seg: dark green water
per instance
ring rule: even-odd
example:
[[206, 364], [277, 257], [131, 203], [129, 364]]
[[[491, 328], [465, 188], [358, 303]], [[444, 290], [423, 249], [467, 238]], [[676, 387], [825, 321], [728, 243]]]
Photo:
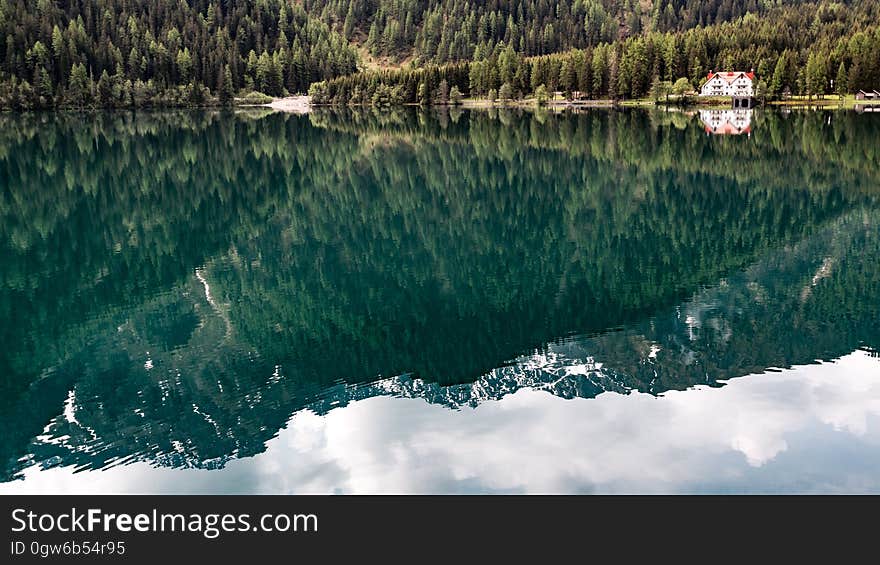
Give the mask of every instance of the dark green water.
[[[754, 113], [744, 135], [710, 135], [698, 114], [594, 111], [582, 114], [411, 111], [392, 113], [314, 111], [310, 116], [192, 113], [0, 115], [0, 456], [3, 490], [76, 490], [260, 492], [512, 492], [841, 490], [880, 491], [880, 391], [880, 115], [845, 113]], [[681, 480], [637, 472], [645, 460], [599, 470], [589, 463], [614, 451], [583, 452], [611, 439], [638, 454], [664, 449], [679, 458], [652, 461]], [[475, 453], [490, 445], [520, 452], [512, 464], [544, 468], [524, 478], [474, 463]], [[755, 405], [756, 429], [688, 443], [689, 429], [748, 414]], [[602, 436], [530, 457], [528, 435], [544, 448], [580, 428]], [[668, 414], [686, 398], [690, 420], [651, 421], [656, 409]], [[655, 425], [672, 431], [642, 450], [643, 427]], [[848, 417], [834, 419], [817, 408], [834, 405]], [[531, 403], [525, 414], [504, 417], [525, 399]], [[775, 423], [792, 421], [797, 421], [768, 439]], [[828, 468], [817, 462], [847, 452]]]

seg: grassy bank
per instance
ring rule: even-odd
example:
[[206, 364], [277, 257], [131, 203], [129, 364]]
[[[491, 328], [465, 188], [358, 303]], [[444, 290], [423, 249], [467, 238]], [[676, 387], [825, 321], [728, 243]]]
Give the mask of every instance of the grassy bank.
[[[732, 99], [728, 97], [710, 97], [688, 96], [683, 99], [679, 97], [670, 97], [668, 101], [656, 101], [652, 98], [642, 98], [621, 100], [603, 99], [587, 99], [572, 100], [559, 96], [546, 100], [545, 105], [552, 108], [607, 107], [630, 107], [679, 106], [727, 109], [732, 108]], [[856, 100], [855, 95], [850, 94], [842, 98], [830, 95], [819, 98], [802, 96], [794, 96], [781, 100], [768, 100], [763, 104], [767, 106], [784, 107], [840, 109], [851, 110], [859, 106], [880, 106], [880, 100]], [[462, 101], [462, 106], [471, 108], [492, 107], [530, 107], [539, 105], [535, 96], [522, 99], [494, 100], [483, 98], [467, 98]], [[763, 105], [756, 98], [754, 102], [756, 107]]]

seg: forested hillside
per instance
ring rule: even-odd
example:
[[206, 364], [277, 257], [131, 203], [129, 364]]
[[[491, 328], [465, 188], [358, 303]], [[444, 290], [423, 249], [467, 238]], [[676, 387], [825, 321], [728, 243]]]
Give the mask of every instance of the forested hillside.
[[200, 105], [212, 92], [228, 99], [238, 90], [256, 90], [277, 96], [286, 91], [303, 92], [311, 82], [353, 72], [357, 69], [357, 53], [341, 36], [331, 31], [327, 25], [309, 17], [301, 7], [286, 0], [235, 0], [231, 1], [191, 0], [71, 0], [65, 3], [48, 0], [0, 0], [0, 31], [6, 40], [0, 44], [0, 105], [38, 107], [57, 105], [84, 106]]
[[860, 89], [880, 89], [880, 4], [857, 2], [850, 6], [828, 2], [808, 2], [765, 9], [762, 16], [752, 14], [715, 25], [673, 32], [652, 31], [561, 53], [528, 57], [511, 43], [501, 42], [464, 68], [458, 63], [366, 73], [314, 85], [313, 91], [318, 101], [337, 104], [356, 103], [382, 104], [387, 100], [425, 104], [448, 100], [454, 86], [465, 95], [506, 99], [523, 97], [539, 90], [573, 92], [584, 98], [636, 98], [671, 90], [674, 83], [683, 79], [685, 89], [697, 88], [710, 69], [756, 70], [760, 97], [775, 97], [786, 93], [808, 95], [854, 92]]
[[[275, 96], [306, 91], [316, 81], [318, 100], [340, 103], [436, 102], [457, 95], [516, 97], [531, 94], [540, 86], [590, 97], [628, 98], [645, 96], [682, 79], [695, 88], [709, 69], [756, 69], [766, 95], [880, 89], [880, 3], [870, 0], [527, 0], [492, 0], [477, 3], [460, 0], [145, 0], [132, 3], [124, 0], [0, 0], [0, 106], [18, 108], [62, 106], [83, 107], [197, 106], [204, 104], [230, 104], [234, 96], [256, 91]], [[442, 85], [435, 72], [413, 69], [472, 61], [462, 79]], [[399, 70], [372, 72], [332, 81], [359, 70], [359, 51]], [[431, 75], [423, 81], [411, 72]]]
[[348, 38], [365, 38], [366, 47], [372, 54], [397, 59], [413, 56], [416, 62], [441, 62], [465, 59], [478, 59], [492, 51], [496, 44], [503, 41], [525, 55], [544, 54], [607, 42], [646, 31], [674, 31], [731, 20], [749, 13], [762, 13], [766, 6], [778, 3], [761, 0], [494, 0], [483, 2], [470, 2], [466, 0], [304, 0], [305, 8], [338, 28]]
[[[352, 40], [363, 44], [371, 54], [393, 60], [411, 60], [416, 64], [478, 59], [490, 55], [501, 42], [525, 56], [540, 55], [609, 43], [650, 32], [680, 32], [700, 27], [708, 28], [749, 15], [747, 22], [753, 25], [757, 19], [774, 26], [780, 17], [785, 20], [781, 34], [800, 35], [809, 28], [832, 21], [863, 26], [878, 21], [877, 1], [869, 0], [820, 1], [782, 0], [492, 0], [481, 2], [461, 0], [303, 0], [308, 13], [316, 15]], [[735, 37], [751, 44], [757, 39], [747, 29]], [[715, 35], [725, 35], [720, 29], [713, 29]]]

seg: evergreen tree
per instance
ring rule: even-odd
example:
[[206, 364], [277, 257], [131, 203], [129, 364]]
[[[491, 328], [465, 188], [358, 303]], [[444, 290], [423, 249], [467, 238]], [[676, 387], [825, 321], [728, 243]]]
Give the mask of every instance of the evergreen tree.
[[113, 86], [109, 75], [106, 69], [102, 71], [97, 84], [97, 88], [98, 102], [100, 106], [105, 107], [111, 106], [113, 101]]
[[73, 106], [78, 108], [82, 108], [88, 104], [91, 99], [92, 93], [91, 81], [83, 64], [79, 63], [72, 66], [66, 97], [69, 103]]
[[777, 97], [781, 95], [786, 85], [786, 71], [787, 53], [785, 51], [777, 60], [769, 88], [770, 96]]
[[819, 53], [811, 52], [808, 58], [805, 81], [806, 83], [806, 89], [808, 96], [815, 96], [820, 97], [824, 95], [826, 82], [826, 65], [824, 60]]
[[218, 95], [220, 104], [227, 107], [232, 105], [233, 99], [233, 87], [231, 73], [228, 66], [221, 69], [220, 78], [218, 86]]
[[549, 99], [549, 95], [547, 90], [545, 86], [541, 83], [535, 91], [535, 95], [536, 101], [539, 106], [543, 106], [546, 105]]
[[436, 100], [438, 104], [444, 105], [449, 102], [449, 88], [446, 79], [442, 79], [438, 86]]
[[835, 81], [835, 91], [842, 101], [848, 90], [848, 76], [844, 62], [842, 60], [839, 65]]
[[498, 97], [503, 101], [508, 101], [514, 98], [513, 88], [510, 83], [506, 82], [500, 87], [498, 93]]
[[454, 85], [450, 91], [450, 103], [453, 105], [460, 105], [462, 102], [462, 94], [458, 87]]

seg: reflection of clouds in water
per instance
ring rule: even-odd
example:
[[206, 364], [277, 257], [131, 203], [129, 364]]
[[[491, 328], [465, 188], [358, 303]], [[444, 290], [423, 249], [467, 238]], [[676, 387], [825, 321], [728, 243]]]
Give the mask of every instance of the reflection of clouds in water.
[[567, 400], [536, 390], [523, 390], [472, 409], [452, 410], [417, 399], [373, 397], [319, 416], [309, 411], [298, 412], [260, 456], [233, 461], [224, 469], [215, 471], [159, 469], [139, 464], [73, 475], [69, 469], [25, 470], [25, 481], [0, 486], [0, 490], [91, 492], [393, 492], [648, 492], [838, 489], [879, 491], [875, 464], [880, 458], [880, 361], [859, 350], [835, 362], [734, 379], [723, 387], [667, 392], [659, 398], [637, 392], [627, 395], [605, 393], [594, 399]]

